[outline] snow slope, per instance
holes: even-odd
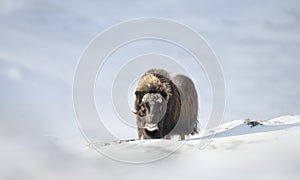
[[[187,141],[169,140],[142,140],[113,142],[106,144],[100,143],[96,143],[88,145],[79,143],[71,149],[62,148],[67,142],[57,140],[45,141],[45,138],[37,138],[29,144],[24,140],[29,137],[20,136],[19,138],[10,136],[0,136],[1,147],[0,152],[1,165],[0,172],[0,179],[52,179],[71,179],[75,180],[88,179],[163,179],[252,179],[296,179],[300,179],[300,145],[299,141],[300,131],[300,116],[283,116],[278,118],[266,121],[257,121],[263,125],[251,127],[246,122],[258,122],[249,120],[238,120],[222,124],[217,131],[207,130],[208,133],[202,132],[199,135],[191,137]],[[126,163],[110,159],[103,155],[103,153],[124,161],[133,161],[140,164]],[[206,146],[202,146],[201,142],[209,142],[213,134],[215,134],[213,141]],[[147,161],[155,160],[155,158],[161,158],[162,155],[167,157],[150,163],[140,163]]]
[[[142,140],[114,142],[105,144],[97,143],[93,144],[91,149],[97,150],[113,159],[137,163],[154,160],[165,154],[167,158],[147,164],[142,164],[135,166],[136,170],[131,170],[132,165],[111,161],[131,172],[124,174],[124,178],[141,177],[145,179],[161,178],[162,177],[176,179],[188,178],[211,179],[300,179],[300,144],[298,138],[300,134],[300,116],[283,116],[267,121],[238,120],[222,124],[218,130],[214,132],[209,129],[210,135],[203,132],[196,136],[191,137],[184,142],[173,140]],[[215,135],[213,141],[206,146],[201,145],[201,140],[210,139],[211,135]],[[252,127],[250,122],[260,122],[256,126]],[[100,154],[100,161],[106,158]],[[116,178],[119,177],[115,174],[111,174]]]

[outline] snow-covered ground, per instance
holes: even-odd
[[[0,171],[0,179],[7,179],[100,179],[154,179],[158,178],[179,179],[271,179],[300,179],[300,145],[299,141],[300,131],[300,116],[284,116],[267,121],[250,121],[251,122],[260,122],[252,127],[253,123],[249,124],[249,120],[237,120],[222,124],[216,131],[209,130],[207,134],[202,132],[197,135],[191,137],[184,142],[176,140],[139,140],[131,141],[111,142],[104,145],[100,143],[91,144],[85,143],[70,150],[60,148],[61,142],[54,140],[47,142],[41,141],[25,147],[22,141],[22,137],[11,139],[0,136],[2,145],[0,156],[2,165]],[[163,159],[149,163],[132,164],[113,160],[108,158],[102,154],[104,152],[122,160],[141,162],[146,158],[157,157],[163,154],[171,154]],[[215,134],[213,141],[206,146],[201,146],[201,140],[209,139],[212,134]]]
[[[208,134],[202,132],[197,135],[191,137],[184,142],[173,140],[140,140],[125,142],[107,144],[104,146],[96,146],[98,150],[123,160],[140,162],[146,159],[145,157],[157,157],[157,155],[172,154],[166,158],[147,164],[141,164],[137,165],[123,164],[109,160],[107,168],[119,167],[115,174],[111,174],[114,178],[121,177],[128,179],[142,178],[145,179],[161,178],[180,179],[186,178],[193,179],[275,179],[300,179],[300,144],[298,138],[300,134],[300,116],[283,116],[278,118],[265,121],[257,121],[249,120],[252,122],[260,122],[255,126],[246,123],[250,121],[248,120],[237,120],[222,124],[216,131],[208,130]],[[201,140],[208,139],[211,135],[215,135],[213,141],[206,146],[202,146]],[[103,155],[98,155],[98,162],[107,161]],[[95,158],[92,154],[96,151],[92,149],[87,158]]]
[[[114,159],[130,163],[139,163],[152,162],[161,157],[179,156],[191,155],[199,160],[194,163],[201,165],[201,159],[198,159],[198,155],[202,158],[203,153],[207,155],[211,153],[220,152],[221,155],[228,151],[234,153],[240,154],[246,157],[252,154],[252,150],[260,150],[261,146],[266,149],[253,155],[259,157],[262,154],[277,152],[268,147],[279,146],[275,149],[283,150],[287,144],[297,141],[295,139],[300,127],[300,116],[284,116],[270,120],[237,120],[222,124],[220,127],[203,131],[196,135],[191,136],[184,141],[180,141],[175,137],[170,140],[136,140],[124,141],[124,140],[107,143],[94,143],[89,145],[90,148],[94,148],[99,152],[109,156]],[[299,144],[295,146],[295,150],[299,150]],[[239,156],[238,158],[244,159],[243,157]],[[221,163],[223,158],[219,158]],[[294,153],[295,158],[298,156]],[[145,156],[149,156],[146,159]],[[236,159],[236,157],[231,158]]]

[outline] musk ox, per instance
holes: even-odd
[[[148,139],[169,138],[173,135],[180,135],[181,140],[184,140],[186,134],[187,135],[197,133],[197,126],[198,122],[197,118],[198,112],[198,96],[193,81],[189,78],[183,75],[177,74],[172,74],[162,69],[150,69],[142,76],[137,86],[135,93],[136,97],[135,102],[135,113],[137,116],[137,127],[139,139]]]

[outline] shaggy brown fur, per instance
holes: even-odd
[[[175,77],[171,77],[175,85],[176,84],[180,92],[181,96],[181,100],[182,104],[181,109],[181,115],[177,125],[173,132],[176,134],[185,135],[199,133],[197,132],[198,128],[197,126],[198,122],[197,118],[198,114],[198,96],[194,84],[191,79],[183,75],[175,75]]]
[[[183,140],[185,135],[197,133],[197,127],[198,99],[196,90],[194,84],[191,79],[183,75],[173,75],[162,69],[151,69],[144,74],[140,80],[136,89],[136,95],[135,106],[137,117],[138,133],[139,139],[143,138],[147,139],[154,138],[163,138],[167,136],[168,138],[172,135],[179,135]],[[144,104],[142,102],[143,96],[148,93],[158,93],[167,100],[167,108],[166,112],[163,117],[158,124],[158,130],[153,131],[149,131],[144,128],[145,123],[143,117],[149,112],[149,108]]]

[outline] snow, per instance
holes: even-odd
[[[204,133],[189,138],[186,142],[182,142],[175,140],[148,140],[132,141],[113,144],[98,148],[104,152],[116,155],[122,158],[127,157],[127,160],[142,160],[137,155],[143,154],[143,156],[153,157],[164,152],[169,152],[172,154],[164,159],[147,164],[142,164],[135,166],[137,170],[132,170],[130,165],[126,166],[126,171],[130,171],[123,178],[142,177],[145,179],[162,178],[180,179],[184,178],[219,179],[298,179],[300,176],[299,168],[300,162],[300,158],[299,154],[300,146],[298,138],[300,134],[300,116],[284,116],[266,121],[261,121],[263,125],[259,125],[252,128],[245,123],[245,120],[238,120],[222,124],[216,132],[216,136],[210,144],[204,148],[200,146],[200,140]],[[100,159],[106,159],[101,154]],[[174,147],[179,148],[174,152]],[[129,154],[134,157],[128,157]],[[121,162],[119,165],[124,166]],[[117,177],[117,175],[112,176]]]
[[[300,134],[300,116],[283,116],[278,118],[265,121],[259,121],[264,125],[259,125],[251,127],[243,120],[237,120],[222,124],[219,129],[215,130],[216,135],[211,143],[204,147],[201,147],[201,140],[206,139],[210,136],[202,136],[207,134],[202,132],[197,135],[191,137],[185,141],[180,141],[175,138],[171,140],[135,140],[115,142],[111,142],[105,145],[96,143],[92,144],[84,143],[80,146],[75,147],[71,150],[61,149],[59,140],[47,142],[42,139],[38,142],[32,142],[30,146],[25,146],[21,137],[12,139],[1,135],[1,151],[0,156],[1,160],[0,179],[7,179],[94,179],[136,179],[140,178],[147,179],[165,178],[170,179],[181,179],[185,178],[198,179],[293,179],[299,179],[300,175],[299,166],[300,168],[300,144],[298,139]],[[139,162],[138,164],[116,161],[106,157],[102,153],[109,153],[114,159],[118,158],[129,161]],[[157,161],[153,158],[160,156],[167,153],[166,157]],[[146,160],[152,160],[152,162],[141,162]],[[214,131],[208,130],[210,133]]]
[[[127,170],[131,172],[123,176],[124,178],[143,177],[143,179],[164,178],[180,179],[184,178],[219,179],[298,179],[300,176],[299,168],[300,162],[300,158],[299,154],[300,146],[298,138],[300,134],[300,116],[284,116],[266,121],[261,121],[263,125],[259,125],[252,128],[245,123],[245,120],[238,120],[222,124],[216,132],[216,135],[211,143],[203,148],[200,142],[201,139],[207,138],[207,136],[203,137],[203,132],[196,136],[190,137],[187,141],[183,142],[175,140],[145,140],[116,143],[98,148],[103,152],[123,158],[127,156],[127,160],[146,160],[145,156],[155,158],[158,154],[169,153],[171,154],[165,158],[148,164],[141,164],[132,172],[129,164]],[[100,159],[105,158],[100,154]],[[177,148],[174,152],[174,147]],[[141,170],[142,166],[145,169]],[[143,158],[140,157],[141,153]]]

